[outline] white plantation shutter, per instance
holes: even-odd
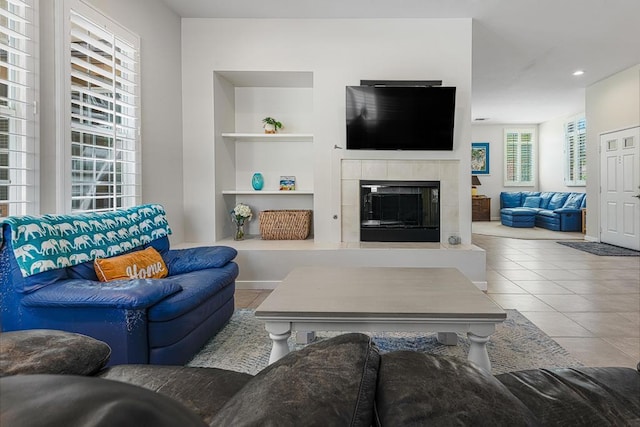
[[[586,119],[583,117],[571,120],[565,124],[565,185],[570,186],[586,186]]]
[[[69,129],[71,189],[71,211],[102,211],[134,206],[140,202],[140,156],[139,109],[140,96],[139,81],[139,43],[138,38],[122,28],[116,23],[78,1],[69,0],[67,44],[69,59],[69,72],[66,83],[70,94]]]
[[[35,56],[37,49],[37,11],[33,0],[0,0],[0,216],[34,214],[38,211],[37,181],[38,177],[37,117],[35,107],[37,96],[37,62]]]
[[[504,142],[505,146],[504,153],[504,186],[533,186],[535,178],[535,166],[534,162],[535,146],[536,142],[535,137],[535,133],[533,129],[505,129],[504,136]]]

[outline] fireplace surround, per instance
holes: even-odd
[[[362,243],[360,237],[360,180],[416,181],[440,181],[440,243],[418,243],[428,245],[439,245],[446,244],[449,236],[461,234],[459,222],[460,198],[459,189],[460,161],[456,159],[366,159],[350,158],[341,160],[341,241],[348,244],[355,243]],[[411,243],[410,247],[414,247],[416,243]]]
[[[440,181],[399,181],[377,180],[360,180],[360,241],[397,242],[440,242]]]

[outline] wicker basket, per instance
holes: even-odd
[[[259,212],[259,226],[262,239],[269,240],[304,240],[310,235],[312,210],[268,210]]]

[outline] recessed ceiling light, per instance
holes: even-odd
[[[575,70],[577,71],[573,72],[573,76],[580,76],[584,74],[584,71],[582,70]]]

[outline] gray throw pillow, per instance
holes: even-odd
[[[0,333],[0,377],[21,374],[57,374],[92,375],[104,367],[110,358],[111,350],[107,344],[91,337],[80,334],[56,330],[35,329]]]
[[[241,426],[255,425],[267,426],[371,426],[378,367],[380,358],[378,351],[367,335],[350,333],[310,345],[301,350],[292,352],[260,372],[251,380],[224,406],[213,420],[210,425]]]

